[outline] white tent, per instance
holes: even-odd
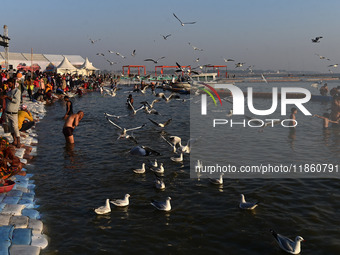
[[[78,72],[85,75],[89,75],[93,73],[93,71],[100,70],[96,68],[92,65],[91,61],[90,63],[88,59],[86,56],[85,62],[79,67],[79,71]]]
[[[76,73],[78,69],[72,65],[69,61],[65,55],[64,58],[62,62],[58,65],[56,69],[58,71],[56,72],[62,74],[67,73]]]

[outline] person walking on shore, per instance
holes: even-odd
[[[74,139],[73,132],[75,128],[75,127],[79,125],[79,121],[83,118],[84,114],[84,112],[83,111],[79,111],[75,114],[72,114],[67,118],[63,127],[63,133],[65,137],[66,143],[72,144],[74,143]]]
[[[20,148],[20,134],[18,126],[18,112],[20,104],[21,97],[21,93],[19,89],[15,87],[15,79],[11,78],[7,80],[8,85],[11,90],[9,91],[5,97],[6,99],[6,117],[11,134],[13,138],[13,145],[17,147],[18,148]]]

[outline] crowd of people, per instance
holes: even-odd
[[[29,153],[32,148],[21,144],[20,137],[23,135],[22,132],[26,132],[35,125],[36,121],[25,103],[26,100],[34,102],[51,103],[59,99],[63,99],[66,103],[66,114],[64,115],[65,123],[63,131],[67,143],[73,143],[73,130],[85,114],[81,110],[74,115],[72,103],[66,93],[73,93],[81,96],[84,92],[96,90],[105,79],[111,78],[107,76],[96,75],[86,76],[51,73],[16,71],[18,72],[0,71],[0,123],[4,129],[4,133],[10,133],[13,139],[12,143],[5,137],[0,137],[0,186],[5,185],[7,179],[14,175],[18,174],[25,175],[25,173],[22,169],[23,165],[20,160],[15,154],[16,148],[25,148],[25,159],[30,159]],[[23,97],[27,97],[24,101]]]

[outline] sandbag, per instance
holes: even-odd
[[[28,217],[26,216],[12,216],[10,219],[9,223],[10,225],[14,225],[15,228],[27,228],[28,224]]]
[[[9,241],[1,241],[0,239],[0,255],[9,255],[9,248],[11,244],[11,242]]]
[[[14,229],[13,234],[12,241],[12,245],[29,245],[31,244],[32,236],[32,230],[27,228],[17,228],[19,229]]]
[[[24,205],[12,204],[6,204],[2,210],[1,214],[7,215],[20,216],[22,211],[25,207]]]
[[[32,240],[31,245],[39,247],[42,249],[46,248],[48,246],[48,242],[46,236],[43,234],[32,235]]]
[[[2,202],[2,203],[9,204],[17,204],[20,199],[20,197],[10,197],[8,196],[4,198]]]
[[[9,250],[10,251],[10,255],[39,255],[40,253],[40,247],[28,245],[12,245]]]
[[[6,215],[0,214],[0,226],[4,226],[9,225],[10,218],[13,216],[9,215]]]
[[[21,197],[23,193],[22,191],[14,189],[13,189],[7,193],[7,196],[10,197]]]
[[[31,219],[29,219],[28,228],[31,228],[32,230],[33,235],[37,234],[41,234],[41,233],[43,229],[43,224],[41,220]]]
[[[14,227],[10,225],[8,226],[4,226],[0,227],[0,241],[9,241],[9,243],[12,239],[12,238]]]
[[[29,217],[31,219],[40,219],[40,214],[37,210],[31,209],[26,209],[26,208],[22,210],[22,215]]]

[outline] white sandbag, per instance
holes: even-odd
[[[34,235],[33,233],[32,238],[32,240],[31,245],[39,247],[42,249],[46,248],[48,246],[48,242],[46,236],[47,235],[41,234]]]
[[[9,215],[6,215],[0,214],[0,226],[4,226],[9,225],[10,218],[13,216]]]
[[[27,228],[28,224],[28,217],[26,216],[11,216],[10,221],[9,220],[10,225],[14,225],[15,228]]]
[[[41,234],[41,233],[43,229],[43,224],[41,220],[38,220],[29,218],[28,228],[31,228],[32,229],[32,233],[35,235],[36,234]]]
[[[39,255],[40,253],[40,247],[29,245],[12,245],[9,250],[11,255]]]
[[[29,192],[29,190],[27,188],[19,186],[15,186],[16,189],[22,191],[24,193]]]
[[[12,204],[6,204],[1,212],[2,214],[7,215],[20,216],[22,211],[25,207],[24,205]]]

